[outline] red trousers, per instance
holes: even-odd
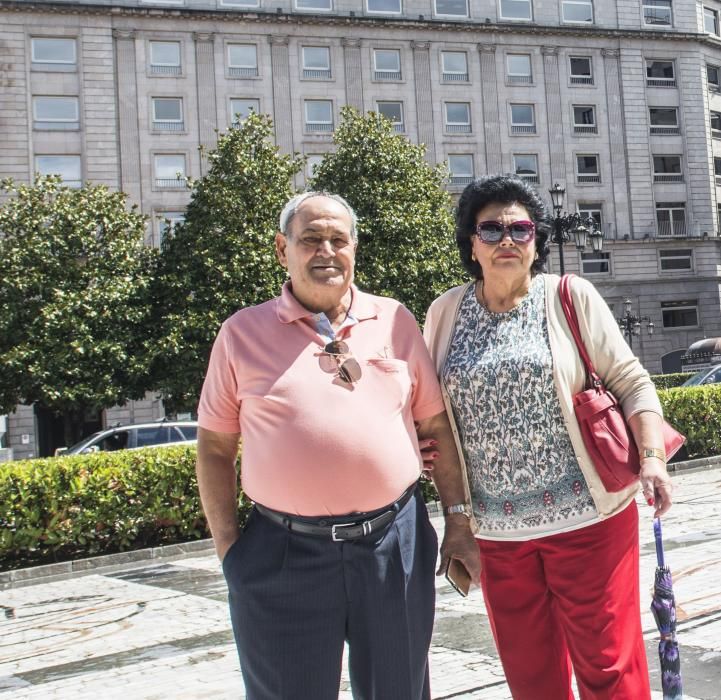
[[[571,663],[582,700],[648,700],[650,696],[647,660],[641,631],[639,577],[638,513],[635,502],[618,515],[578,530],[523,542],[478,541],[482,564],[481,583],[493,633],[509,686],[515,700],[574,700],[571,684]]]

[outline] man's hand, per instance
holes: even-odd
[[[672,498],[673,486],[665,465],[663,461],[655,457],[647,457],[641,460],[640,480],[644,498],[649,506],[655,506],[654,518],[660,517],[668,511],[672,504]]]
[[[436,575],[441,575],[445,573],[448,563],[452,558],[461,561],[470,575],[474,584],[479,585],[481,569],[480,555],[478,546],[470,528],[470,522],[464,514],[454,514],[445,517],[445,530],[440,550],[441,555],[440,564]]]

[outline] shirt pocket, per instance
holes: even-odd
[[[366,371],[369,376],[369,389],[373,392],[376,405],[382,403],[393,409],[401,410],[409,404],[412,390],[412,383],[409,370],[408,363],[402,360],[385,358],[371,358],[366,361]]]

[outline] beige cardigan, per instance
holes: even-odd
[[[662,415],[662,409],[653,384],[648,374],[626,343],[610,309],[591,283],[581,277],[575,277],[570,286],[582,336],[596,370],[610,391],[616,396],[627,418],[641,411],[651,411]],[[585,388],[585,371],[563,312],[558,291],[560,276],[545,274],[545,302],[555,387],[572,445],[600,517],[604,519],[621,511],[634,497],[638,488],[637,482],[621,491],[613,493],[606,491],[586,450],[574,412],[572,396]],[[424,338],[434,361],[441,385],[444,402],[448,413],[464,473],[466,497],[470,504],[470,489],[458,432],[442,372],[461,300],[465,292],[474,281],[449,290],[434,301],[428,310],[424,331]],[[477,523],[472,519],[473,530],[477,531]]]

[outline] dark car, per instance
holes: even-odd
[[[197,440],[197,421],[164,421],[112,427],[98,432],[88,437],[68,448],[63,447],[56,449],[55,456],[85,454],[102,451],[114,451],[124,449],[135,449],[176,444],[194,444]]]
[[[721,382],[721,364],[717,364],[709,368],[699,371],[687,380],[680,386],[684,387],[693,386],[698,386],[717,383]]]

